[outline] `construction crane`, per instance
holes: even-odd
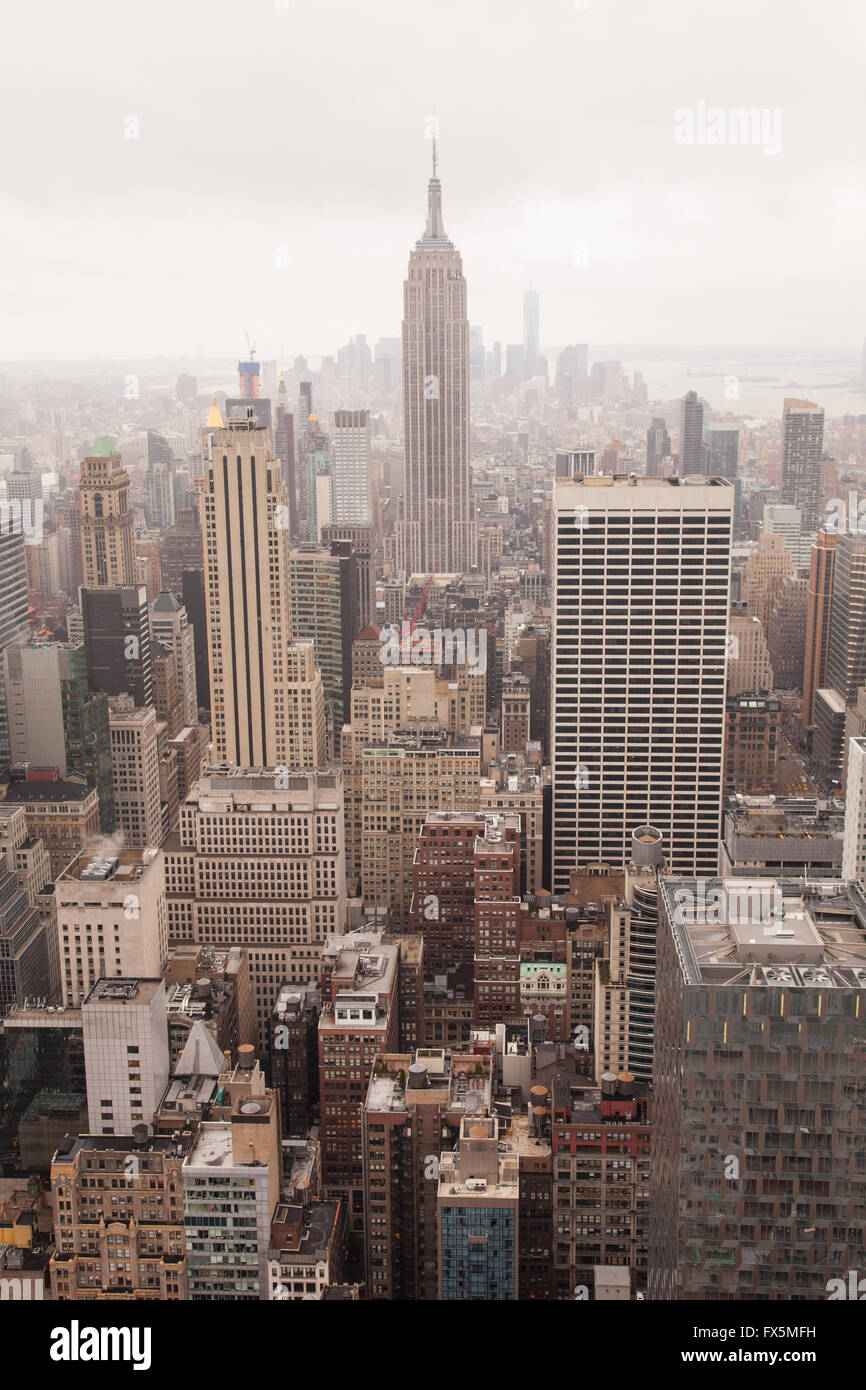
[[[248,350],[248,360],[251,361],[255,360],[256,345],[250,341],[250,334],[244,329]]]

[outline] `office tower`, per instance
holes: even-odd
[[[820,523],[822,507],[821,484],[821,464],[823,448],[824,409],[811,402],[787,397],[783,404],[782,427],[782,461],[781,502],[799,507],[802,514],[803,528],[807,533],[816,529]]]
[[[740,597],[749,612],[760,619],[766,633],[775,600],[787,578],[796,574],[796,565],[781,534],[762,534],[758,543],[750,552],[741,574]]]
[[[42,890],[51,880],[48,850],[42,841],[33,837],[28,830],[26,813],[23,806],[0,802],[0,853],[8,856],[8,869],[15,873],[19,887],[25,892],[28,903],[32,906],[37,905]]]
[[[866,880],[866,739],[854,736],[849,743],[843,847],[841,873],[844,881]]]
[[[672,867],[695,865],[695,872],[712,872],[717,862],[723,764],[725,669],[733,494],[728,482],[602,478],[579,483],[565,479],[554,484],[555,525],[551,743],[553,778],[552,890],[566,891],[571,868],[601,861],[618,868],[627,862],[634,825],[649,823],[661,831]]]
[[[51,965],[50,952],[54,943],[49,941],[47,928],[37,907],[28,900],[28,894],[19,884],[13,853],[4,847],[0,851],[0,1018],[16,1003],[21,1004],[28,998],[51,997]]]
[[[24,535],[6,527],[0,527],[0,766],[7,764],[10,756],[7,708],[3,676],[3,653],[10,645],[24,642],[29,634]]]
[[[376,546],[376,527],[351,524],[330,524],[321,527],[322,544],[330,549],[334,542],[349,542],[356,559],[358,572],[359,602],[357,621],[358,630],[367,627],[375,618],[375,569],[374,554]]]
[[[548,623],[530,622],[523,625],[516,632],[512,649],[510,663],[512,673],[526,676],[530,684],[530,738],[540,744],[542,759],[547,760],[549,741],[550,684],[550,632]]]
[[[728,696],[726,716],[725,755],[725,794],[761,795],[774,792],[782,737],[782,703],[776,695],[765,692],[751,692]]]
[[[862,1215],[866,1186],[861,1159],[864,1110],[862,1019],[866,996],[866,900],[859,885],[826,884],[686,878],[660,881],[658,991],[666,1006],[657,1014],[650,1211],[650,1299],[827,1299],[828,1275],[862,1268],[866,1253]]]
[[[380,1055],[367,1089],[362,1115],[366,1226],[366,1262],[369,1296],[378,1300],[436,1300],[438,1293],[438,1242],[437,1209],[439,1156],[444,1141],[457,1142],[464,1115],[488,1116],[492,1108],[492,1056],[488,1053],[461,1055],[446,1049],[420,1048],[404,1053]]]
[[[110,439],[102,435],[95,443],[90,454],[81,462],[80,479],[80,517],[84,586],[89,589],[101,586],[123,587],[135,584],[133,525],[129,477],[122,465],[121,456]]]
[[[727,675],[727,695],[731,696],[756,691],[772,691],[775,687],[774,676],[763,626],[760,619],[744,611],[741,606],[730,609],[729,625]]]
[[[351,524],[369,526],[375,522],[374,482],[370,456],[370,414],[368,410],[336,410],[334,416],[331,523],[341,525]]]
[[[277,524],[277,508],[288,506],[279,463],[271,457],[269,432],[246,420],[205,432],[205,486],[202,496],[212,729],[215,758],[247,767],[287,765],[293,738],[290,684],[289,532]]]
[[[592,1049],[595,1075],[627,1073],[645,1082],[653,1078],[657,935],[658,926],[657,877],[666,872],[662,835],[655,827],[644,825],[633,830],[630,861],[625,867],[623,894],[603,898],[604,921],[607,939],[604,957],[596,959],[593,998]]]
[[[820,530],[811,549],[806,620],[804,668],[802,677],[801,736],[805,736],[814,724],[814,706],[816,690],[826,685],[830,627],[831,604],[836,554],[836,534]]]
[[[187,612],[194,634],[195,672],[195,682],[199,708],[210,712],[210,693],[207,620],[203,570],[194,569],[183,572],[180,597]]]
[[[357,561],[349,542],[333,542],[329,550],[292,550],[289,559],[292,627],[296,642],[307,639],[313,642],[316,668],[320,672],[327,718],[337,744],[344,723],[349,718],[349,699],[352,682],[352,643],[358,631],[359,613],[359,594]]]
[[[0,1162],[5,1176],[14,1175],[20,1170],[48,1177],[55,1149],[66,1134],[84,1132],[87,1127],[86,1088],[80,1011],[60,1010],[31,1000],[26,1007],[18,1004],[5,1011],[0,1037],[0,1084],[3,1088],[5,1110],[0,1135]]]
[[[439,1228],[439,1298],[444,1301],[508,1301],[517,1299],[518,1265],[519,1175],[518,1154],[500,1152],[500,1121],[496,1117],[468,1114],[462,1119],[458,1149],[441,1153],[437,1199]]]
[[[318,1055],[318,1024],[321,1007],[321,992],[316,984],[286,984],[279,990],[271,1020],[268,1054],[270,1079],[280,1101],[280,1112],[283,1137],[303,1139],[308,1133],[319,1098]]]
[[[504,756],[513,753],[524,753],[530,737],[530,715],[531,695],[529,679],[522,675],[514,674],[503,679],[502,684],[501,719],[501,751]]]
[[[178,691],[182,704],[184,724],[191,727],[198,724],[198,706],[195,664],[195,642],[193,629],[189,623],[186,608],[172,592],[163,590],[151,606],[150,615],[151,628],[154,639],[168,649],[172,654]]]
[[[153,693],[149,612],[146,587],[142,585],[80,590],[84,646],[90,689],[114,696],[128,693],[138,706],[152,704]]]
[[[808,563],[811,546],[811,538],[803,535],[802,515],[799,508],[784,504],[765,504],[763,508],[762,533],[766,535],[781,535],[784,539],[787,550],[796,564],[801,565]]]
[[[525,378],[525,353],[522,344],[511,344],[506,346],[506,367],[505,374],[508,381],[514,386],[518,386]]]
[[[558,355],[556,369],[556,391],[561,403],[580,402],[585,396],[587,377],[587,344],[568,346]]]
[[[248,954],[260,1047],[268,1050],[272,1014],[279,991],[285,982],[307,983],[317,978],[322,943],[328,935],[341,933],[345,925],[346,905],[342,780],[339,771],[281,776],[278,770],[250,770],[224,774],[206,772],[181,805],[179,827],[165,842],[170,937],[223,948],[241,942]]]
[[[776,596],[768,621],[767,630],[768,649],[775,679],[775,689],[781,691],[799,690],[802,684],[805,656],[805,635],[808,601],[808,582],[806,578],[788,576]]]
[[[428,188],[428,210],[425,231],[410,254],[408,276],[404,284],[403,355],[403,389],[405,454],[404,519],[399,525],[401,569],[404,573],[466,573],[474,563],[476,545],[469,467],[469,330],[465,281],[461,256],[444,232],[435,141],[432,174]]]
[[[198,381],[196,377],[188,374],[181,374],[177,377],[176,384],[175,393],[178,400],[186,404],[194,404],[198,393]]]
[[[837,807],[813,797],[777,797],[771,805],[765,797],[756,805],[735,797],[729,800],[726,808],[723,840],[720,849],[720,872],[722,877],[747,877],[752,879],[801,878],[827,879],[841,875],[843,853],[844,815]]]
[[[321,1175],[323,1196],[346,1200],[348,1221],[353,1229],[364,1226],[364,1190],[362,1112],[363,1100],[378,1055],[395,1051],[398,1040],[398,987],[400,952],[396,945],[383,943],[381,932],[365,933],[356,932],[326,943],[323,954],[323,1005],[318,1027],[319,1053]]]
[[[45,643],[6,649],[6,676],[10,715],[10,731],[13,762],[55,768],[61,778],[77,773],[98,790],[101,828],[108,833],[115,828],[115,815],[107,696],[88,691],[84,647],[69,643]]]
[[[283,480],[285,485],[289,510],[289,526],[290,538],[298,535],[298,519],[296,473],[296,451],[294,418],[288,407],[288,399],[284,375],[281,371],[276,406],[276,422],[274,434],[275,455],[282,461],[283,471]]]
[[[545,790],[549,791],[549,769],[528,765],[523,755],[499,756],[488,764],[487,775],[480,778],[480,809],[483,814],[506,811],[519,817],[521,837],[521,891],[534,895],[542,889],[545,865],[544,842],[544,810]]]
[[[317,416],[311,415],[308,420],[305,441],[306,454],[304,468],[306,480],[306,509],[308,538],[313,543],[318,543],[322,527],[333,522],[333,474],[334,462],[331,451],[330,440],[326,432],[320,429]]]
[[[183,574],[188,571],[204,571],[203,544],[200,517],[197,508],[190,507],[177,509],[175,523],[161,537],[159,543],[159,567],[163,588],[181,598],[183,587]]]
[[[738,473],[739,441],[739,431],[735,429],[711,428],[705,433],[708,446],[708,471],[711,476],[721,476],[732,480],[736,478]]]
[[[299,384],[299,393],[296,420],[298,505],[300,518],[306,518],[308,502],[307,463],[307,451],[306,438],[310,417],[313,413],[312,394],[312,382],[302,380]]]
[[[836,690],[846,704],[856,703],[858,688],[866,682],[866,537],[842,532],[836,535],[835,562],[832,585],[827,663],[827,686]]]
[[[554,1077],[552,1102],[553,1198],[556,1226],[553,1244],[555,1288],[560,1299],[599,1297],[593,1292],[595,1271],[604,1266],[608,1273],[628,1273],[626,1287],[642,1293],[647,1287],[649,1228],[648,1205],[652,1131],[647,1112],[647,1083],[625,1072],[621,1075],[603,1074],[598,1090],[571,1085],[568,1077]]]
[[[260,398],[260,374],[261,364],[253,360],[248,361],[242,361],[238,363],[238,369],[241,397],[245,400],[256,400]],[[249,355],[253,356],[254,348]]]
[[[168,941],[164,858],[158,850],[120,850],[107,854],[82,852],[56,878],[55,891],[63,1005],[78,1007],[100,977],[154,979],[160,975],[168,949]]]
[[[193,1135],[149,1136],[144,1134],[67,1134],[60,1142],[51,1164],[51,1182],[56,1216],[50,1269],[53,1295],[58,1300],[139,1300],[184,1301],[188,1298],[182,1190],[182,1162],[193,1141]]]
[[[60,536],[56,532],[47,534],[39,543],[28,542],[25,546],[25,560],[27,579],[28,595],[32,600],[36,596],[42,599],[58,598],[64,591],[61,578]]]
[[[557,449],[555,459],[555,477],[591,476],[599,472],[596,451],[584,446],[570,449]]]
[[[527,380],[534,377],[539,360],[539,297],[537,292],[531,289],[524,293],[523,300],[523,329],[524,369]]]
[[[682,400],[681,405],[678,472],[680,476],[705,473],[703,454],[703,403],[695,391],[688,391]]]
[[[653,418],[651,425],[647,431],[646,460],[646,476],[651,477],[663,476],[662,462],[666,459],[670,459],[672,455],[671,441],[664,418]]]
[[[5,805],[23,806],[29,833],[44,844],[49,856],[49,877],[53,881],[91,840],[99,835],[101,827],[99,799],[96,787],[89,787],[78,781],[58,781],[30,780],[12,782],[6,790]]]
[[[136,1126],[148,1126],[169,1081],[169,1056],[165,984],[161,978],[124,977],[98,978],[81,1005],[87,1087],[89,1132],[94,1135],[133,1135]]]
[[[281,1160],[278,1106],[274,1093],[266,1089],[264,1077],[251,1054],[243,1050],[237,1067],[221,1079],[224,1118],[203,1121],[183,1164],[183,1198],[190,1301],[262,1301],[268,1299],[271,1223],[280,1198]]]
[[[160,801],[158,730],[156,714],[154,707],[136,707],[130,698],[121,696],[109,701],[109,720],[112,770],[117,827],[123,836],[126,845],[143,850],[159,846],[168,827],[163,826]]]
[[[35,520],[35,512],[34,503],[43,499],[42,473],[29,471],[25,472],[13,471],[5,475],[7,505],[16,502],[30,504],[30,510],[23,506],[20,512],[24,521]],[[10,518],[15,518],[16,509],[9,506]]]
[[[475,894],[479,892],[485,901],[508,897],[514,914],[513,899],[520,894],[520,823],[516,816],[495,816],[488,818],[477,812],[459,814],[430,811],[422,827],[413,859],[413,888],[409,924],[410,930],[424,937],[424,966],[429,974],[445,973],[455,967],[472,965],[476,949]],[[488,841],[494,849],[499,876],[485,864],[480,872],[478,856]],[[507,892],[498,881],[507,876]]]

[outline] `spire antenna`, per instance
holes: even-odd
[[[437,136],[434,134],[432,141],[432,175],[434,179],[438,177],[438,145]]]

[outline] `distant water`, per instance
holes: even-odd
[[[785,397],[792,396],[808,399],[823,407],[827,416],[866,415],[866,387],[854,383],[859,364],[840,358],[777,358],[760,361],[731,358],[717,360],[648,360],[623,356],[621,360],[629,378],[635,370],[642,371],[647,385],[650,403],[663,403],[682,396],[691,388],[708,401],[714,410],[745,416],[763,416],[780,417]],[[726,397],[726,378],[736,376],[738,398]],[[601,359],[591,353],[590,361]]]

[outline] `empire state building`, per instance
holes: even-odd
[[[405,455],[405,483],[402,520],[398,525],[399,566],[408,574],[465,573],[476,561],[475,529],[470,492],[469,447],[469,324],[467,316],[467,288],[460,254],[444,232],[435,140],[432,176],[429,181],[427,219],[424,233],[411,252],[405,283],[402,348]]]

